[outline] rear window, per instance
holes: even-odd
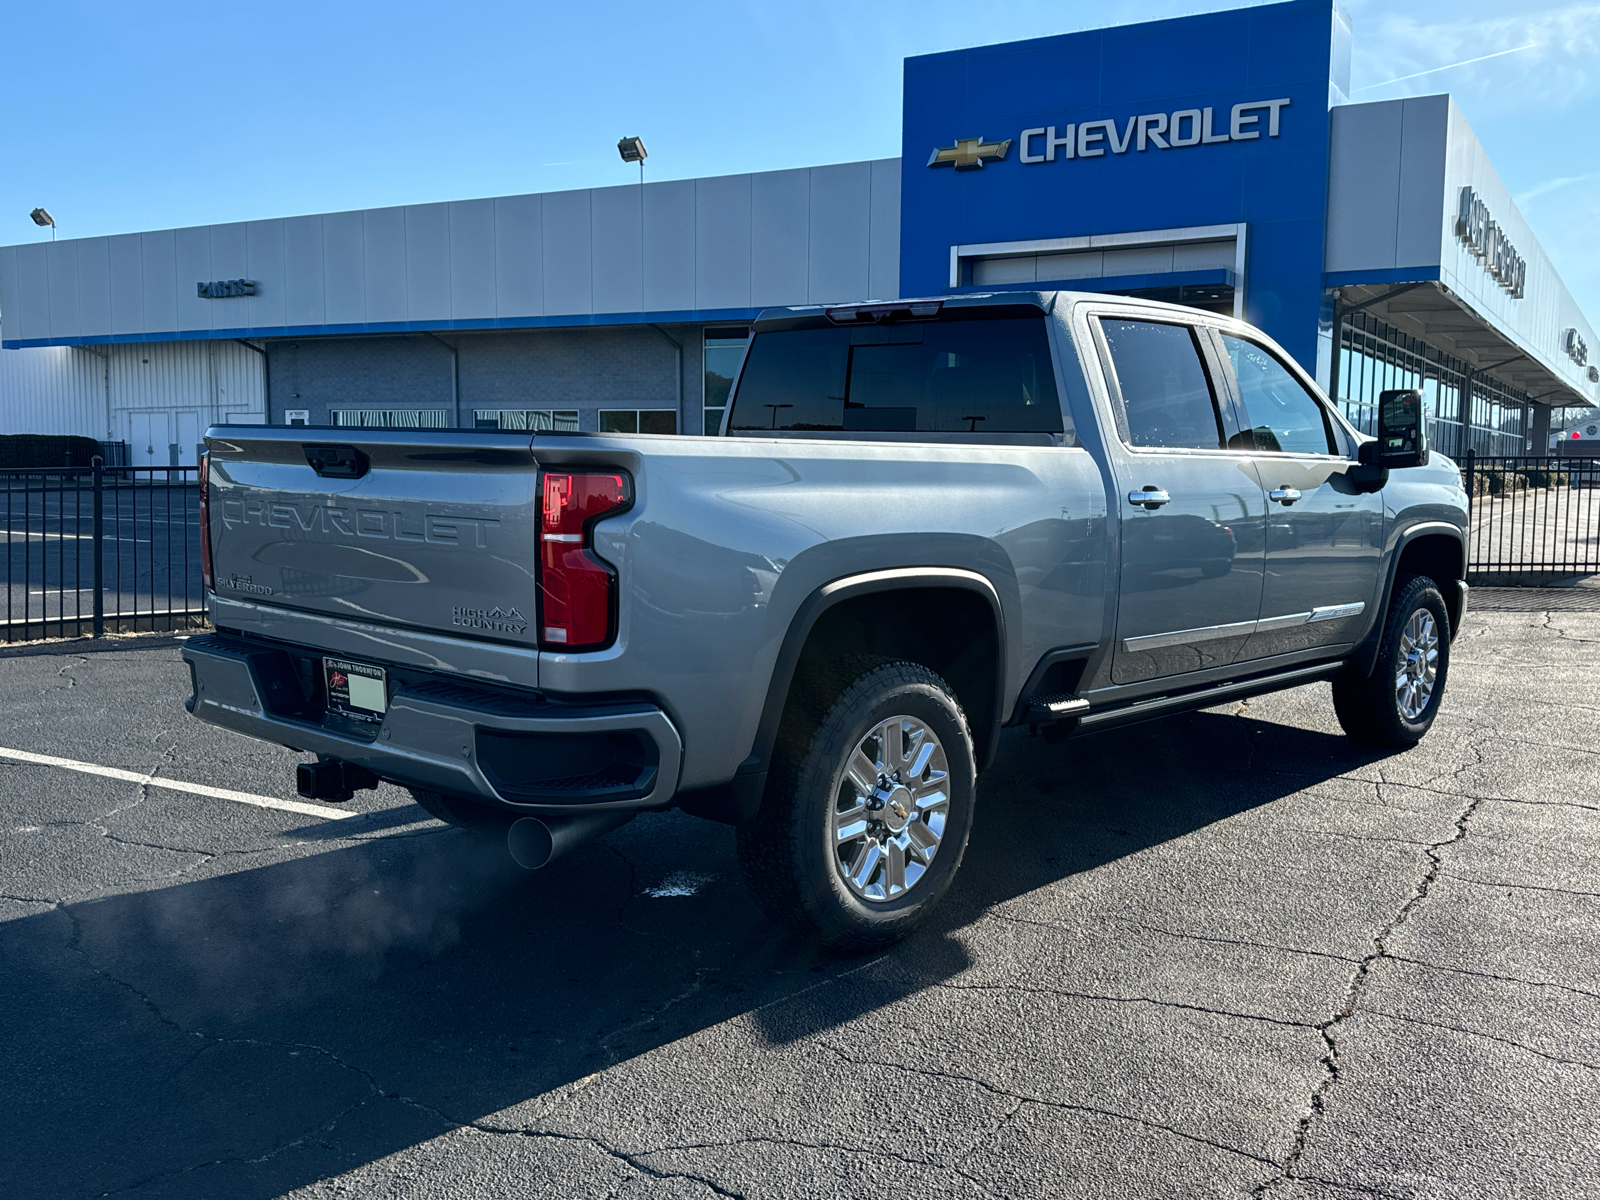
[[[988,433],[1064,432],[1043,317],[894,324],[861,328],[823,328],[763,332],[755,335],[735,396],[730,431],[787,430],[796,431]]]

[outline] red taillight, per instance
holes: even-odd
[[[596,519],[627,506],[631,498],[627,477],[614,473],[546,473],[543,477],[540,532],[540,644],[546,648],[566,650],[594,649],[608,644],[614,637],[616,579],[612,568],[592,553],[592,528]]]
[[[199,458],[198,481],[198,493],[200,556],[203,588],[208,591],[214,591],[214,579],[212,549],[209,521],[209,453],[203,453]]]

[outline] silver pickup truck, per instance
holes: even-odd
[[[1005,725],[1063,738],[1326,679],[1346,733],[1366,743],[1403,748],[1426,734],[1442,702],[1452,638],[1463,616],[1466,499],[1457,467],[1428,449],[1419,394],[1384,393],[1376,440],[1357,433],[1296,363],[1254,328],[1215,314],[1142,301],[1061,291],[770,310],[756,324],[718,437],[217,427],[209,431],[202,493],[205,572],[215,633],[185,643],[199,719],[318,756],[299,770],[301,794],[337,802],[383,779],[404,786],[438,819],[505,837],[514,858],[532,868],[634,816],[670,807],[733,824],[749,889],[771,915],[847,949],[883,944],[912,928],[950,886],[969,838],[977,775],[996,757]]]

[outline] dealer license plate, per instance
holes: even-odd
[[[350,661],[326,658],[324,662],[327,704],[330,710],[366,720],[379,720],[387,707],[386,671],[382,668]]]

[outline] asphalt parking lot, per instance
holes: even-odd
[[[0,755],[0,1193],[7,1197],[675,1196],[1502,1197],[1600,1196],[1600,698],[1600,612],[1475,613],[1461,632],[1441,720],[1419,749],[1381,758],[1340,737],[1322,685],[1055,746],[1013,730],[998,766],[981,780],[978,821],[962,876],[931,927],[885,955],[837,962],[784,938],[760,920],[737,874],[731,830],[676,814],[647,816],[536,875],[435,822],[392,787],[360,794],[343,820],[153,785],[152,778],[290,801],[296,755],[199,725],[181,709],[188,679],[167,637],[15,650],[0,658],[0,748],[133,772],[118,779]]]

